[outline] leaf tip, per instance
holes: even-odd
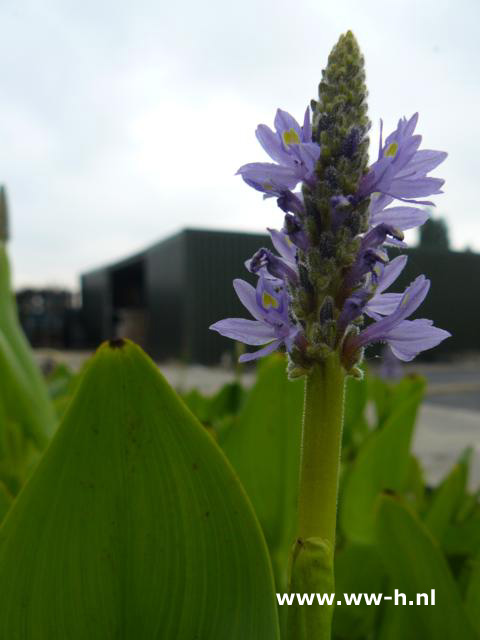
[[[114,349],[120,349],[126,346],[127,342],[122,338],[116,338],[114,339],[110,339],[107,344],[109,348]]]

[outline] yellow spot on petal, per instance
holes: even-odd
[[[273,308],[275,309],[279,307],[279,303],[272,295],[267,292],[264,291],[262,295],[262,303],[265,309]]]
[[[398,150],[398,143],[396,142],[392,142],[384,153],[385,157],[395,157],[396,154]]]
[[[269,191],[273,190],[273,185],[271,183],[265,182],[261,184],[263,185],[262,186],[265,191]]]
[[[286,131],[283,132],[282,137],[283,141],[287,146],[291,144],[298,144],[300,143],[300,139],[297,132],[292,128],[290,130]]]

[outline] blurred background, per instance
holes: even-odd
[[[420,235],[410,234],[410,259],[401,286],[422,272],[432,279],[432,290],[420,313],[454,334],[416,366],[432,372],[435,384],[443,384],[447,403],[480,410],[480,303],[477,291],[480,274],[480,222],[475,195],[479,165],[480,132],[476,124],[480,89],[478,79],[480,4],[474,0],[427,0],[310,2],[261,1],[195,3],[135,2],[47,0],[43,2],[1,2],[0,75],[3,89],[0,104],[0,181],[4,186],[2,206],[9,209],[14,279],[22,325],[35,348],[80,354],[89,353],[101,340],[114,336],[129,336],[144,346],[156,360],[211,365],[233,361],[231,342],[207,330],[210,323],[228,315],[245,315],[230,286],[233,277],[248,277],[242,263],[257,247],[268,243],[264,228],[281,226],[281,211],[234,175],[240,164],[267,159],[253,135],[258,122],[271,125],[278,106],[300,118],[317,89],[321,71],[339,34],[352,28],[365,54],[370,100],[372,157],[376,151],[381,117],[387,132],[395,127],[399,117],[420,111],[418,130],[424,137],[423,147],[449,151],[449,158],[434,174],[446,179],[445,191]],[[373,351],[367,360],[375,366],[379,355]]]

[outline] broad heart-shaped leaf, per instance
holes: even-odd
[[[424,384],[423,379],[413,379],[402,385],[403,394],[396,393],[394,403],[383,407],[384,418],[382,427],[373,433],[361,448],[352,468],[347,472],[340,505],[340,519],[342,530],[349,539],[358,543],[371,543],[374,539],[374,507],[378,494],[385,489],[401,492],[408,484],[410,467],[410,448],[418,407],[423,396]]]
[[[288,381],[284,356],[274,355],[259,367],[257,382],[251,390],[239,415],[220,441],[221,445],[237,472],[250,498],[263,529],[272,558],[278,590],[285,590],[288,556],[295,534],[297,491],[298,487],[301,427],[304,387],[301,381]]]
[[[385,603],[386,616],[393,616],[396,624],[384,625],[390,629],[380,634],[381,639],[408,638],[414,640],[474,640],[476,636],[469,622],[456,584],[438,545],[421,521],[397,498],[382,495],[378,504],[376,531],[379,551],[390,578],[392,589],[397,589],[406,596],[406,604]],[[435,590],[435,605],[422,604],[409,606],[410,601],[416,604],[416,596],[422,592],[430,597],[432,588]]]
[[[278,640],[278,625],[272,575],[265,542],[246,495],[221,451],[164,380],[153,363],[132,343],[118,341],[103,345],[87,367],[70,406],[50,446],[8,514],[0,531],[0,638],[7,640],[164,640],[203,639]]]

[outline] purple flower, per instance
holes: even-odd
[[[400,119],[396,130],[387,137],[384,144],[382,140],[383,123],[381,123],[379,154],[377,161],[372,164],[361,183],[358,195],[365,198],[375,192],[407,202],[414,202],[418,204],[431,204],[430,202],[416,201],[417,198],[441,193],[444,180],[426,176],[429,172],[435,168],[446,158],[447,154],[443,152],[430,150],[418,150],[422,139],[421,135],[413,135],[418,119],[418,112],[408,120],[404,118]]]
[[[284,219],[284,225],[282,231],[290,240],[292,244],[304,251],[308,250],[309,244],[308,237],[301,220],[298,215],[287,213]]]
[[[274,254],[269,250],[265,248],[258,250],[253,257],[245,262],[247,270],[258,275],[291,282],[293,284],[298,283],[298,269],[296,261],[296,257],[297,247],[293,244],[286,232],[268,228],[274,248],[280,253],[280,258]]]
[[[370,208],[370,217],[369,222],[371,227],[384,223],[388,224],[402,231],[423,225],[430,216],[427,210],[409,206],[400,206],[388,207],[393,201],[392,197],[377,193],[372,196]]]
[[[275,132],[265,125],[261,124],[257,127],[256,136],[261,145],[268,154],[277,164],[267,163],[252,163],[241,166],[237,173],[241,175],[245,182],[257,190],[264,192],[267,197],[276,196],[280,198],[287,191],[291,190],[301,181],[309,181],[314,174],[317,160],[320,154],[320,146],[312,141],[312,133],[308,106],[304,118],[304,123],[302,128],[291,115],[282,110],[278,109],[275,118]]]
[[[398,306],[403,294],[391,293],[383,293],[397,278],[403,270],[408,259],[407,256],[401,255],[386,265],[378,263],[372,273],[372,283],[374,290],[374,294],[368,301],[364,308],[364,312],[372,318],[377,320],[382,316],[391,314]]]
[[[243,354],[240,358],[241,362],[254,360],[269,354],[278,349],[281,345],[285,345],[286,349],[290,350],[299,331],[297,327],[290,321],[288,306],[289,302],[287,291],[280,281],[259,277],[256,289],[241,279],[234,280],[234,288],[240,300],[255,319],[229,318],[215,323],[209,327],[224,336],[249,345],[266,345],[265,347],[252,353]]]
[[[342,333],[348,325],[365,313],[374,319],[380,319],[381,316],[390,314],[396,309],[403,294],[389,293],[383,293],[396,279],[404,268],[407,261],[407,256],[399,256],[387,264],[378,261],[373,268],[364,287],[356,290],[345,302],[338,320],[338,326]]]
[[[297,269],[295,264],[291,264],[284,259],[273,254],[269,249],[261,248],[254,255],[247,263],[248,269],[253,273],[257,274],[265,271],[271,276],[276,279],[287,281],[294,285],[298,282],[299,278]]]
[[[379,262],[384,263],[388,262],[388,255],[380,248],[388,237],[394,239],[400,242],[403,240],[403,233],[399,230],[385,223],[381,223],[366,233],[362,240],[358,254],[354,264],[345,278],[344,283],[347,288],[353,287],[362,280],[365,275],[373,270]]]
[[[420,306],[428,292],[431,283],[423,275],[416,278],[412,284],[405,290],[394,310],[391,314],[376,321],[371,324],[357,335],[351,335],[347,338],[345,349],[347,353],[356,353],[363,347],[375,342],[387,342],[393,353],[401,360],[410,361],[421,351],[434,347],[450,335],[447,331],[434,327],[431,320],[421,319],[411,321],[406,319]]]
[[[287,233],[283,230],[278,231],[274,229],[268,228],[271,238],[273,246],[283,259],[293,267],[296,269],[296,260],[297,248]]]
[[[304,211],[303,196],[301,192],[293,193],[289,191],[284,191],[278,198],[277,203],[280,208],[286,213],[292,212],[290,213],[296,214],[303,215]],[[264,197],[268,197],[266,194]]]
[[[259,191],[265,193],[264,198],[274,197],[281,198],[286,192],[298,185],[299,179],[295,171],[289,167],[281,166],[271,163],[251,163],[241,167],[236,174],[242,175],[243,180],[250,186]]]

